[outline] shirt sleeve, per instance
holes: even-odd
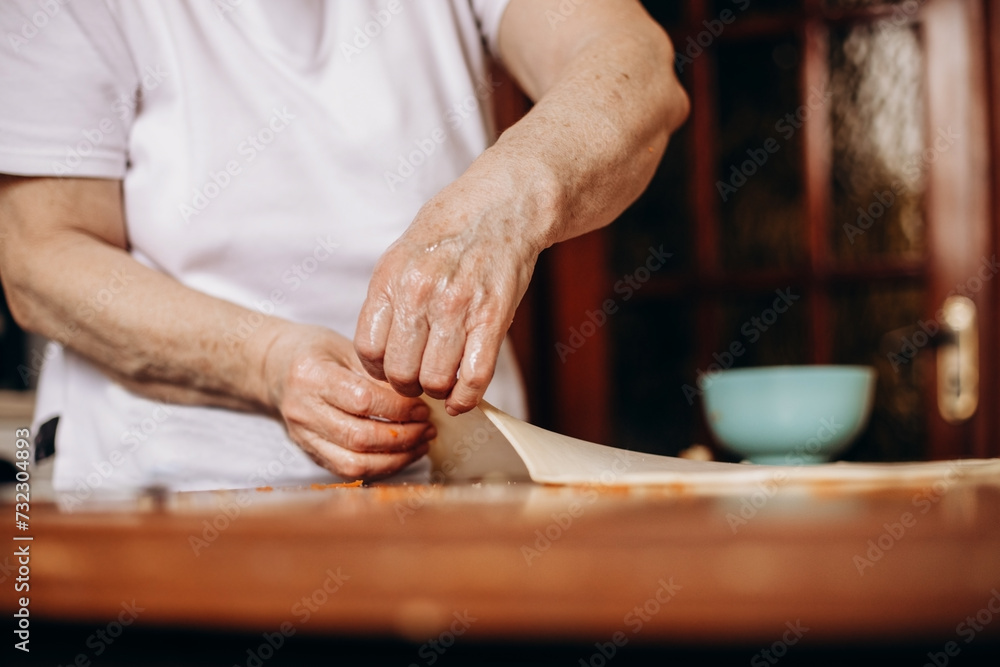
[[[502,18],[510,0],[468,0],[476,17],[482,37],[491,55],[495,58],[499,58],[499,30]]]
[[[129,128],[138,100],[138,78],[128,48],[113,14],[103,0],[4,0],[0,5],[0,34],[4,39],[0,51],[0,173],[28,176],[60,176],[124,178],[127,162]]]

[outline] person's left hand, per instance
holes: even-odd
[[[400,394],[417,397],[422,391],[434,398],[445,399],[448,412],[454,415],[470,410],[479,403],[493,375],[500,347],[529,282],[541,246],[537,239],[524,238],[523,222],[537,214],[537,205],[526,197],[518,197],[512,183],[485,182],[468,174],[427,202],[406,232],[387,250],[376,265],[354,339],[355,348],[366,370],[376,379],[385,380]]]

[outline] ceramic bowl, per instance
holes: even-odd
[[[707,421],[714,436],[720,444],[753,463],[785,465],[800,465],[826,462],[840,455],[865,428],[870,418],[877,372],[872,367],[840,365],[812,366],[778,366],[734,369],[701,376],[698,382]]]

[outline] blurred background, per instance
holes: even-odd
[[[995,182],[998,3],[955,0],[685,0],[644,4],[670,35],[677,51],[676,69],[692,101],[692,116],[674,137],[648,192],[611,227],[547,251],[514,330],[532,392],[532,420],[557,431],[638,450],[674,455],[694,443],[711,444],[718,459],[732,460],[710,441],[697,392],[698,374],[721,368],[787,364],[865,364],[878,370],[875,408],[867,430],[842,458],[875,461],[997,455],[996,291],[994,286],[997,214],[992,192]],[[934,330],[943,323],[939,311],[948,294],[967,295],[977,306],[978,405],[971,417],[949,414],[937,404],[947,378],[936,369],[939,347],[950,340]],[[643,273],[650,246],[674,253],[661,270]],[[586,323],[607,298],[619,307],[601,328]],[[630,276],[650,279],[631,293],[614,287]]]
[[[716,459],[732,458],[713,444],[703,421],[697,382],[699,374],[722,368],[785,364],[866,364],[879,371],[874,411],[869,427],[843,458],[877,461],[1000,455],[996,283],[998,120],[1000,82],[1000,8],[991,0],[646,0],[647,11],[669,32],[678,54],[674,65],[692,101],[692,116],[672,140],[662,164],[644,196],[608,228],[545,251],[512,330],[530,394],[532,422],[581,438],[654,453],[675,454],[697,442],[714,447]],[[938,371],[942,303],[951,293],[968,296],[977,308],[976,405],[970,417],[949,415],[942,405],[945,378]],[[0,388],[23,394],[37,378],[38,342],[20,332],[0,302]],[[501,128],[516,121],[530,106],[514,85],[502,85],[494,96]]]

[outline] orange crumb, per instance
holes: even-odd
[[[355,480],[354,482],[336,483],[323,484],[319,483],[314,483],[310,485],[310,488],[314,490],[322,490],[332,488],[346,488],[359,487],[364,484],[363,480]]]
[[[398,437],[399,434],[397,430],[393,429],[390,429],[389,431],[391,436],[394,438]]]
[[[595,487],[598,492],[609,495],[629,495],[631,491],[630,487],[622,485],[603,485]]]
[[[258,487],[255,489],[259,492],[268,492],[273,491],[273,487],[269,486],[261,486],[263,487]]]

